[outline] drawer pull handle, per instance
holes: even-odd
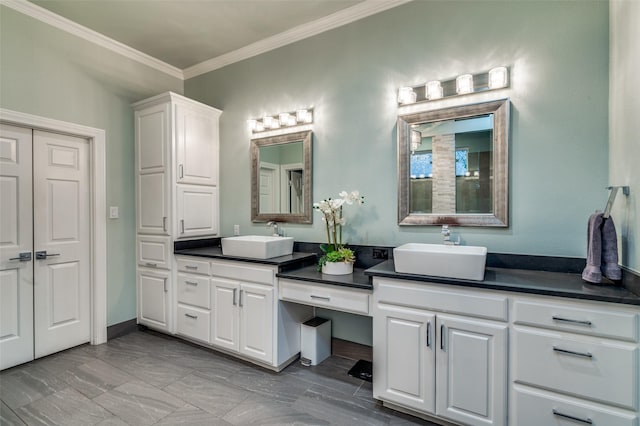
[[[151,267],[156,267],[157,265],[156,263],[146,262],[145,265]]]
[[[593,421],[589,418],[584,419],[566,414],[563,413],[556,410],[557,409],[552,409],[552,413],[556,416],[557,416],[571,420],[586,424],[593,424]]]
[[[241,289],[239,295],[239,301],[238,303],[239,307],[243,307],[243,297],[242,299],[243,291],[245,291]]]
[[[196,286],[198,285],[198,282],[190,281],[185,281],[186,284]]]
[[[426,333],[426,346],[429,347],[431,346],[431,335],[430,337],[431,321],[427,322]]]
[[[163,225],[163,231],[167,232],[167,217],[165,217],[167,216],[163,217],[162,221]]]
[[[311,295],[310,294],[310,298],[315,299],[323,300],[328,301],[330,301],[330,297],[321,296]]]
[[[237,298],[236,300],[237,294],[237,290],[235,287],[233,290],[233,305],[236,306],[237,304]]]
[[[568,323],[586,326],[591,327],[592,326],[592,322],[587,320],[577,320],[565,318],[557,316],[552,316],[552,319],[555,321]]]
[[[553,350],[558,353],[563,354],[581,357],[588,358],[590,359],[593,358],[592,354],[588,352],[584,353],[585,352],[578,352],[560,348],[553,346]]]
[[[198,317],[197,315],[193,315],[191,314],[185,313],[185,316],[192,319],[197,319]]]
[[[441,336],[440,343],[440,349],[444,351],[445,347],[444,346],[445,325],[443,324],[441,324],[440,333],[440,338]]]
[[[192,265],[185,265],[185,268],[188,269],[193,270],[197,270],[198,268],[198,266]]]

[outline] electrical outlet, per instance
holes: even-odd
[[[388,249],[380,248],[373,248],[373,251],[372,255],[373,259],[377,259],[386,260],[388,259]]]
[[[233,232],[234,236],[239,236],[240,234],[240,226],[237,224],[235,224],[233,228]]]

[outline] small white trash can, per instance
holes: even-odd
[[[331,355],[331,320],[315,317],[301,324],[301,364],[307,366],[318,364]]]

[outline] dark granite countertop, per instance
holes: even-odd
[[[583,281],[580,274],[513,269],[486,267],[484,281],[462,280],[433,277],[395,272],[393,260],[388,260],[365,270],[365,275],[435,283],[457,286],[489,289],[514,292],[553,296],[627,304],[640,306],[640,297],[624,287],[615,285],[597,285],[589,284]]]
[[[243,257],[224,255],[220,247],[213,247],[208,247],[175,249],[174,254],[179,255],[183,255],[203,257],[254,263],[279,266],[277,267],[284,269],[289,266],[302,265],[307,265],[312,262],[315,264],[316,254],[312,253],[305,253],[295,252],[289,255],[266,259],[259,259]]]
[[[343,275],[331,275],[323,274],[317,270],[317,264],[303,267],[299,269],[295,269],[287,272],[279,272],[276,277],[291,279],[313,283],[317,283],[341,286],[369,290],[373,288],[370,277],[365,274],[365,269],[355,268],[353,274]]]
[[[195,256],[279,266],[277,277],[312,283],[317,283],[369,290],[373,289],[372,280],[373,276],[434,283],[462,287],[480,288],[505,291],[617,303],[640,306],[640,296],[622,286],[614,285],[595,285],[584,282],[579,273],[568,273],[533,270],[490,267],[486,267],[484,280],[480,281],[440,278],[395,272],[393,260],[387,260],[369,268],[355,268],[353,274],[345,275],[328,275],[318,272],[316,262],[317,257],[316,253],[295,252],[290,255],[267,259],[258,259],[224,255],[218,245],[206,245],[210,241],[202,241],[202,247],[187,246],[175,247],[174,254]],[[189,242],[181,244],[193,244]]]

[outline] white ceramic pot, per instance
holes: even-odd
[[[322,273],[332,275],[342,275],[351,274],[353,271],[353,262],[326,262],[322,267]]]

